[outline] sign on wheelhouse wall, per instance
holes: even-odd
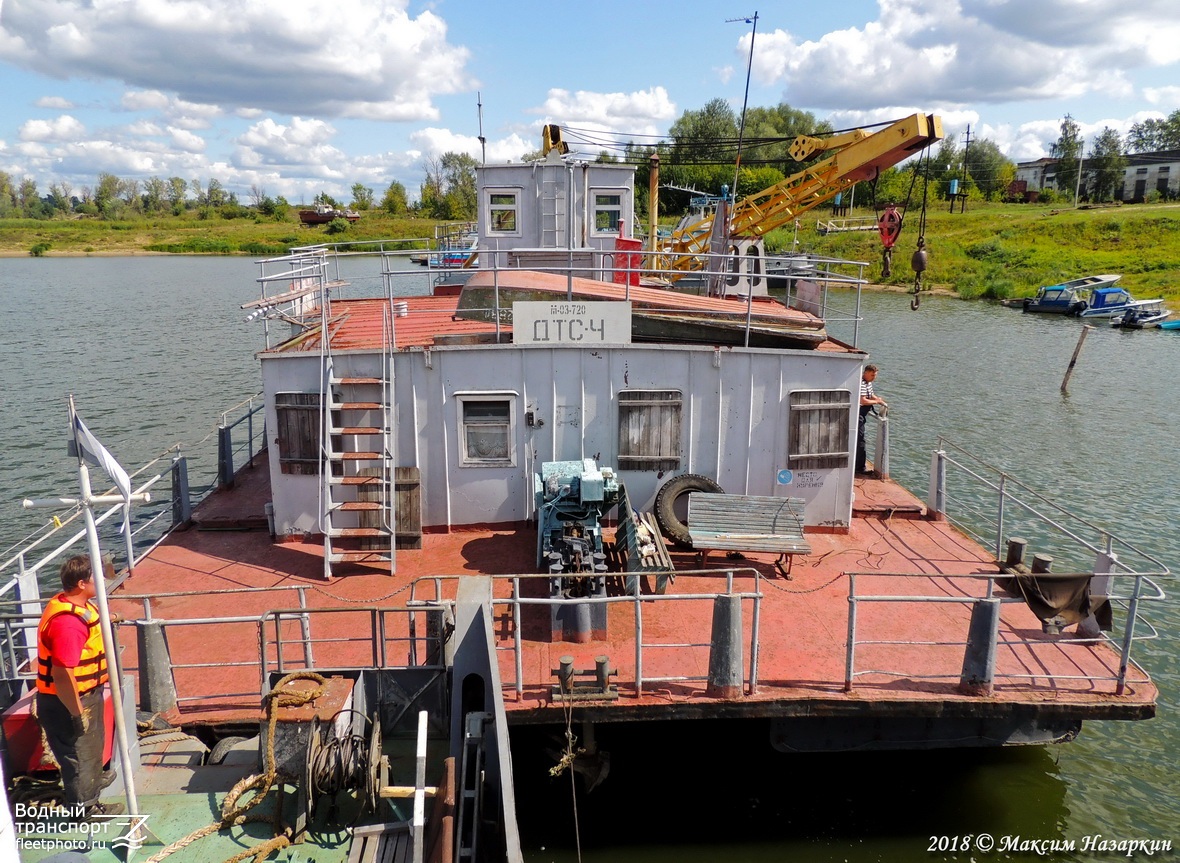
[[[519,301],[513,303],[513,339],[515,344],[565,344],[583,346],[599,344],[626,344],[631,342],[631,304],[627,302],[563,300],[559,301]]]

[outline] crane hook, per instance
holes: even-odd
[[[928,262],[928,256],[925,246],[924,236],[919,235],[917,242],[917,249],[913,254],[911,260],[911,266],[915,273],[913,292],[913,298],[911,302],[911,310],[917,310],[920,305],[920,293],[922,289],[922,274],[926,270]]]

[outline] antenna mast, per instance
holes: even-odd
[[[477,104],[478,116],[479,134],[478,139],[481,145],[481,164],[486,164],[486,139],[483,134],[482,121],[482,102],[481,93],[477,90]]]
[[[726,20],[726,23],[744,22],[752,24],[751,39],[741,117],[739,131],[734,182],[732,188],[732,201],[737,202],[738,180],[743,144],[748,97],[752,68],[752,64],[758,17],[758,12],[756,11],[752,16]]]

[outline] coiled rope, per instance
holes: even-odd
[[[199,839],[227,828],[251,822],[268,822],[273,824],[278,835],[229,858],[225,863],[237,863],[251,857],[259,863],[272,853],[291,844],[291,829],[282,827],[279,814],[264,816],[246,814],[267,796],[277,780],[290,781],[292,777],[277,772],[274,757],[275,730],[279,707],[298,707],[323,695],[324,677],[314,672],[298,671],[284,676],[263,699],[267,715],[267,742],[263,773],[247,777],[237,783],[223,799],[221,819],[195,831],[169,845],[151,857],[146,863],[159,863],[176,851],[189,846]],[[285,686],[296,680],[311,680],[318,685],[309,690],[286,691]],[[255,791],[254,796],[239,805],[239,799],[249,791]]]

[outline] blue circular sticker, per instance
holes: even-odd
[[[792,483],[793,476],[792,471],[788,469],[783,469],[778,471],[777,476],[777,480],[778,484],[785,485]]]

